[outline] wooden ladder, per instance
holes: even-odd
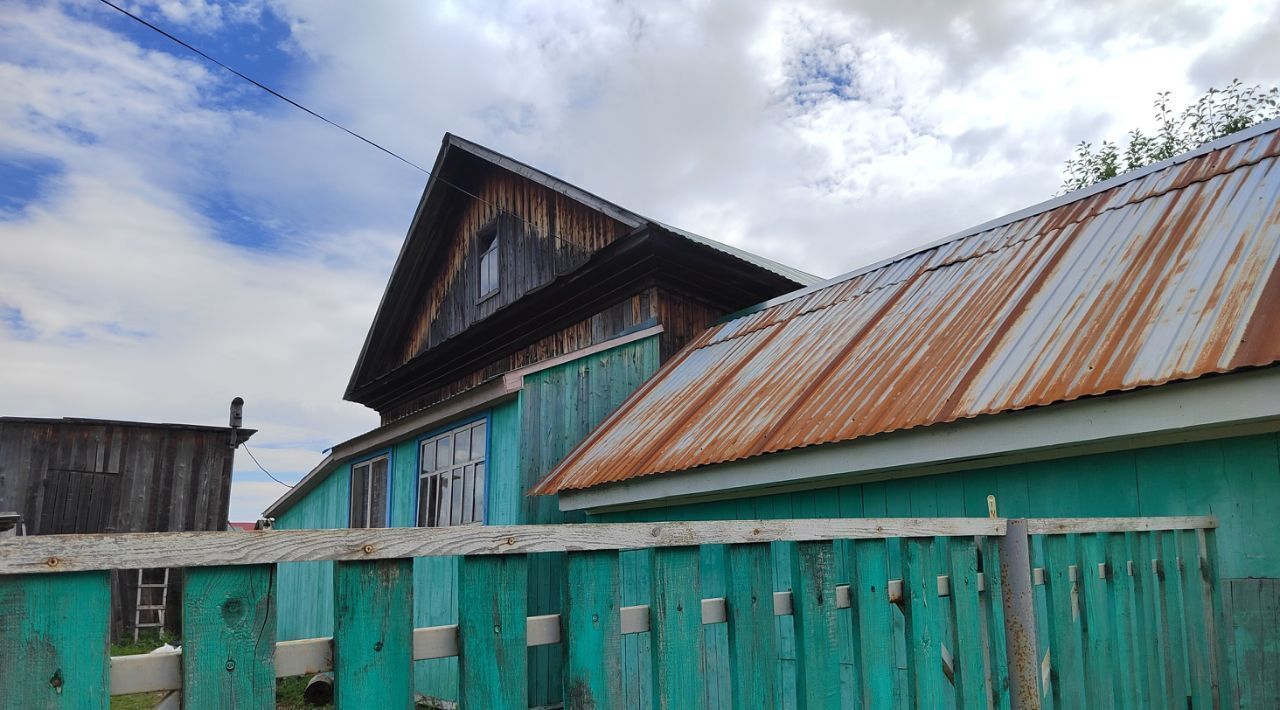
[[[138,568],[137,575],[133,631],[134,643],[138,642],[141,629],[149,628],[158,628],[163,629],[165,625],[166,606],[170,572],[167,567],[160,570],[149,570]],[[149,571],[162,571],[163,575],[160,582],[147,582],[145,573]],[[159,603],[155,603],[154,592],[149,590],[159,590]],[[153,615],[149,621],[144,621],[144,615],[149,612]],[[145,600],[150,603],[144,604],[144,598],[151,596]]]

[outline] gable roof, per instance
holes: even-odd
[[[619,206],[549,174],[485,147],[446,132],[420,201],[355,365],[345,393],[346,399],[356,399],[360,388],[386,373],[385,367],[374,363],[396,346],[404,323],[419,303],[405,294],[416,294],[431,277],[426,268],[432,257],[446,242],[449,235],[427,228],[443,214],[445,203],[454,200],[480,199],[458,184],[463,162],[477,160],[529,180],[609,217],[635,233],[647,230],[658,230],[691,244],[712,250],[721,257],[800,287],[821,283],[820,278],[774,261],[686,231],[666,226]]]
[[[767,454],[1271,364],[1280,360],[1280,121],[1273,121],[1214,142],[1196,151],[1017,212],[822,284],[783,296],[725,319],[672,358],[533,490],[538,495],[580,489]]]

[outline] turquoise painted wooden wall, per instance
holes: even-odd
[[[754,518],[947,516],[986,516],[988,494],[996,494],[1001,515],[1009,517],[1144,516],[1214,513],[1219,519],[1218,543],[1227,614],[1234,633],[1234,661],[1243,707],[1280,708],[1280,596],[1280,435],[1269,434],[1135,450],[810,491],[602,515],[592,519],[604,522]],[[707,629],[707,700],[710,707],[728,707],[727,642],[721,629]],[[647,633],[625,639],[624,660],[632,664],[626,678],[627,707],[646,707],[649,680]],[[650,551],[624,553],[622,575],[623,605],[648,603]],[[709,547],[702,552],[703,597],[724,594],[724,550]],[[783,686],[794,689],[794,639],[789,625],[782,629],[779,674]],[[775,551],[775,590],[786,589],[790,544],[780,544]],[[894,650],[904,668],[906,648]],[[841,684],[850,683],[846,663]],[[784,708],[793,696],[784,696]]]
[[[277,576],[278,598],[281,602],[277,615],[277,633],[279,641],[332,635],[333,603],[333,563],[319,562],[280,563]],[[347,527],[349,518],[350,466],[345,464],[338,467],[322,482],[305,497],[278,517],[274,526],[280,529],[318,529]]]
[[[489,439],[486,498],[486,524],[557,523],[583,519],[561,515],[553,498],[525,496],[525,491],[549,472],[554,465],[659,367],[659,344],[656,335],[527,376],[519,396],[487,411]],[[322,563],[291,563],[280,565],[278,627],[280,640],[332,635],[333,565]],[[419,627],[458,623],[457,558],[423,558],[414,560],[414,625]],[[276,526],[282,529],[336,528],[348,525],[350,467],[348,462],[334,470],[327,479],[277,519]],[[412,437],[391,446],[390,525],[402,527],[415,525],[419,437]],[[534,555],[528,562],[529,614],[558,613],[562,593],[563,563],[562,555]],[[530,651],[529,693],[536,704],[556,704],[562,696],[559,648],[538,648]],[[458,697],[458,666],[456,658],[414,662],[414,690],[441,700],[455,701]]]

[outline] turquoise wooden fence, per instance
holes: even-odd
[[[563,659],[565,702],[571,708],[842,707],[1010,708],[1143,707],[1232,707],[1212,518],[1018,520],[954,519],[827,519],[405,529],[51,536],[17,539],[0,549],[0,706],[29,708],[106,708],[111,695],[181,690],[184,708],[274,708],[275,679],[332,670],[338,708],[413,707],[412,661],[458,656],[463,708],[526,708],[530,648],[559,647]],[[108,658],[109,569],[185,567],[182,652]],[[275,642],[275,563],[304,560],[330,561],[334,565],[333,638]],[[458,554],[459,624],[415,629],[412,623],[412,557]],[[563,614],[528,615],[528,555],[565,551]],[[622,606],[619,554],[650,549],[648,605]],[[701,545],[727,545],[724,594],[706,595],[700,585]],[[706,637],[720,627],[727,633],[727,658],[709,657]],[[774,561],[778,544],[791,545],[785,582],[779,586]],[[644,637],[645,662],[624,655],[625,639]],[[779,664],[784,641],[792,660],[789,679]]]

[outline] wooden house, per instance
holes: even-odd
[[[819,281],[808,274],[636,214],[517,161],[447,134],[348,386],[345,397],[379,411],[382,426],[340,444],[292,490],[264,512],[278,529],[572,522],[584,515],[560,512],[553,500],[528,496],[526,492],[658,367],[723,315]],[[282,564],[279,574],[279,639],[332,635],[332,566],[319,563]],[[415,625],[422,626],[456,622],[456,559],[438,557],[414,561]],[[539,555],[529,572],[530,614],[558,608],[561,555]],[[531,650],[530,697],[545,705],[560,702],[560,658],[553,648]],[[422,694],[451,701],[457,697],[457,659],[417,661],[415,686]]]
[[[1002,517],[1215,515],[1230,647],[1232,695],[1249,708],[1280,708],[1280,312],[1280,120],[1217,141],[1189,153],[997,219],[877,264],[756,305],[713,324],[668,360],[534,489],[556,498],[560,511],[596,522],[831,517],[985,516],[992,495]],[[708,707],[728,707],[725,632],[707,626]],[[1055,687],[1105,649],[1040,651],[1045,688]],[[624,552],[623,605],[648,603],[649,556]],[[724,550],[702,550],[702,595],[724,595]],[[626,697],[642,698],[648,658],[632,651]],[[1087,576],[1079,536],[1068,536],[1060,553]],[[784,682],[794,683],[795,643],[783,639],[780,659]],[[1122,684],[1133,670],[1114,665],[1089,681]],[[1169,706],[1191,707],[1190,693],[1174,687]],[[1130,549],[1124,553],[1144,566],[1153,554]],[[1043,570],[1045,550],[1033,546],[1032,564]],[[1097,574],[1134,575],[1136,570],[1098,568]],[[1181,650],[1165,648],[1161,657],[1174,664]],[[1044,700],[1058,707],[1077,707],[1061,697]],[[785,554],[774,579],[787,581]],[[898,647],[898,669],[909,664]]]
[[[0,511],[20,514],[22,530],[28,535],[91,533],[225,530],[227,520],[235,449],[256,432],[241,428],[69,418],[55,419],[0,417]],[[112,598],[113,633],[133,630],[136,618],[147,624],[157,623],[158,615],[150,612],[136,617],[137,570],[115,575]],[[175,576],[164,587],[144,591],[144,605],[162,605],[173,611],[162,618],[171,631],[179,628],[180,580]],[[162,584],[166,576],[162,569],[154,583],[149,576],[146,583]]]

